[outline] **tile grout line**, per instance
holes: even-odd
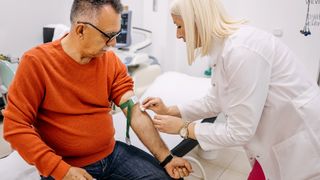
[[[239,152],[238,152],[226,167],[219,176],[217,180],[223,180],[221,179],[220,179],[224,173],[228,170],[231,165],[235,160],[236,158],[239,154]]]

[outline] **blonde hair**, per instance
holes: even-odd
[[[187,48],[188,62],[190,66],[193,63],[196,57],[201,53],[201,57],[202,56],[208,55],[210,51],[214,45],[213,38],[215,37],[219,38],[223,38],[231,34],[236,30],[237,30],[239,25],[246,21],[235,21],[230,19],[227,15],[223,7],[222,3],[218,0],[173,0],[170,10],[172,15],[176,15],[181,17],[184,23],[185,35]]]

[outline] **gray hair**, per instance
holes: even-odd
[[[96,18],[101,8],[105,5],[111,5],[114,10],[119,14],[123,11],[123,7],[120,1],[121,0],[74,0],[72,5],[70,17],[71,24],[73,24],[77,22],[78,21],[96,21]]]

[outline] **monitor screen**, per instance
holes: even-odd
[[[132,11],[124,11],[121,15],[121,32],[119,36],[115,39],[117,40],[116,47],[120,48],[122,47],[126,47],[131,45],[131,21]]]

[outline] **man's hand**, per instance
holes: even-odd
[[[142,102],[142,106],[140,106],[144,109],[149,109],[156,113],[156,114],[167,115],[169,113],[169,109],[163,102],[161,98],[155,97],[148,97]]]
[[[155,127],[158,131],[170,134],[178,134],[180,129],[181,129],[184,124],[184,121],[180,118],[172,116],[166,115],[155,115],[153,121],[153,123]]]
[[[172,178],[177,179],[184,177],[189,176],[190,173],[192,173],[192,168],[190,163],[186,160],[182,158],[176,157],[174,157],[165,167],[165,168],[167,172]]]
[[[93,180],[93,177],[88,173],[84,169],[75,167],[71,167],[63,179],[64,180]]]

